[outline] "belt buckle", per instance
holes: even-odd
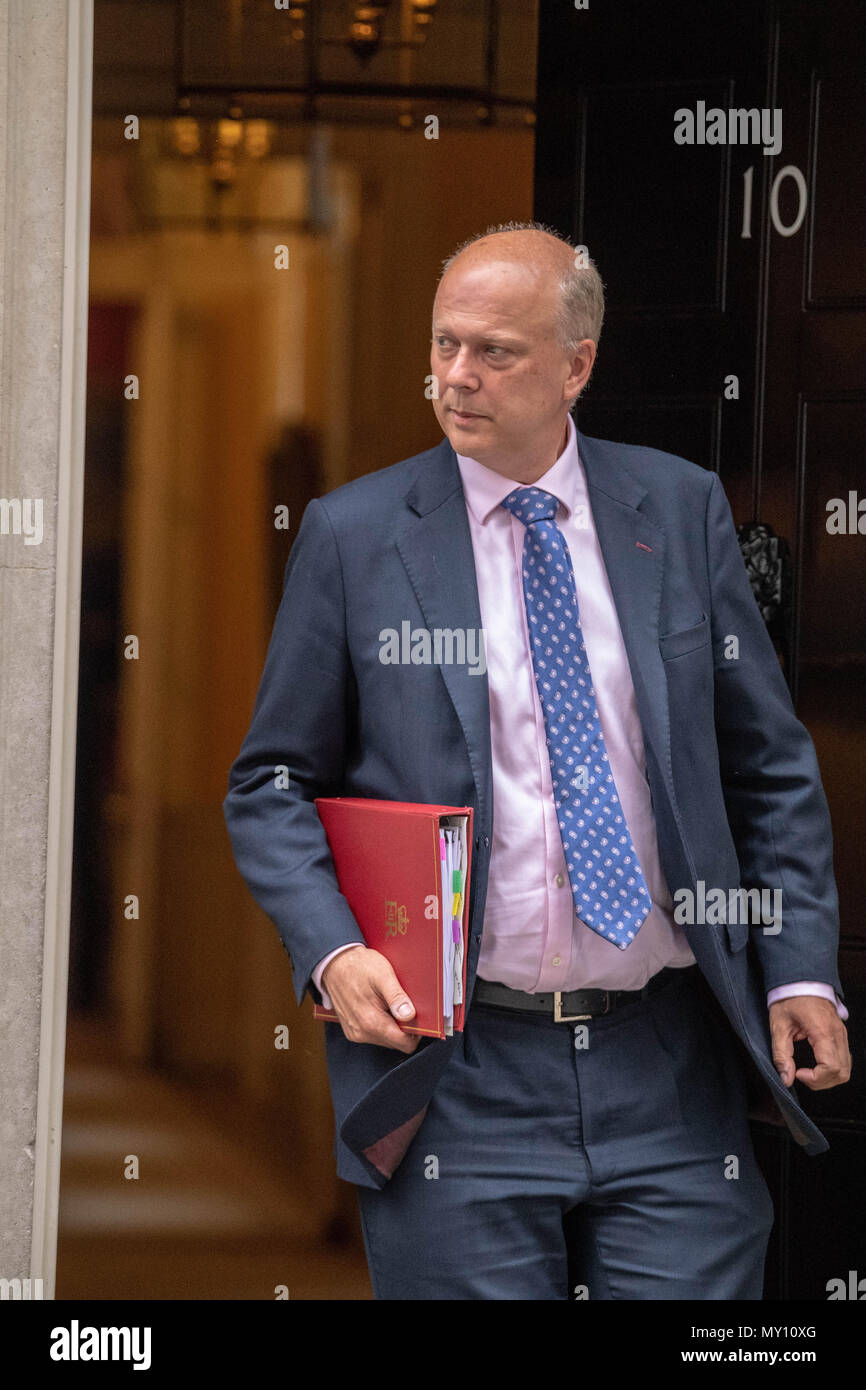
[[[561,1022],[581,1021],[593,1018],[595,1015],[590,1014],[582,1015],[563,1015],[561,1002],[562,996],[562,991],[555,991],[553,996],[554,1000],[554,1022]],[[609,1011],[606,1008],[605,1012]]]

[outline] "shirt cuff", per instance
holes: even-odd
[[[773,1003],[784,998],[808,995],[822,997],[827,999],[835,1004],[839,1016],[842,1021],[846,1021],[849,1016],[847,1008],[839,998],[832,986],[824,983],[809,981],[793,983],[777,987],[769,991],[767,998],[768,1007]]]
[[[342,952],[362,944],[357,942],[352,942],[336,948],[319,961],[312,973],[312,982],[321,995],[323,1008],[333,1012],[333,1004],[327,992],[322,985],[322,977],[325,969],[331,960]]]

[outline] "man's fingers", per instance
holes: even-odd
[[[418,1046],[419,1038],[405,1033],[398,1023],[408,1023],[417,1015],[413,1003],[402,987],[389,961],[379,953],[368,949],[342,952],[327,968],[329,991],[345,1035],[350,1041],[375,1044],[410,1053]]]
[[[393,1048],[409,1053],[415,1050],[419,1040],[417,1036],[407,1034],[393,1022],[388,1014],[384,1011],[367,1017],[356,1030],[351,1040],[366,1042]]]
[[[812,1068],[800,1067],[796,1072],[796,1080],[801,1081],[812,1089],[822,1089],[835,1086],[848,1079],[838,1067],[827,1063],[819,1062]]]
[[[830,1035],[821,1033],[809,1039],[815,1058],[815,1067],[799,1067],[796,1072],[796,1079],[801,1081],[812,1089],[824,1089],[846,1082],[850,1078],[851,1064],[846,1035]]]
[[[372,1003],[366,1002],[344,1030],[351,1041],[371,1043],[398,1049],[407,1053],[414,1051],[419,1041],[418,1036],[405,1033],[392,1018],[386,1000],[374,993]],[[414,1008],[400,989],[395,992],[395,1003],[403,998],[410,1003],[411,1013],[414,1014]]]
[[[841,1026],[828,1026],[823,1019],[798,1021],[789,1015],[781,1014],[771,1020],[772,1049],[773,1061],[784,1085],[791,1086],[796,1079],[814,1090],[830,1088],[849,1080],[851,1065],[846,1033]],[[815,1056],[815,1066],[796,1068],[793,1054],[794,1042],[803,1039],[808,1040]]]

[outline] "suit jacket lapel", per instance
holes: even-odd
[[[665,558],[665,537],[663,531],[640,509],[648,490],[612,458],[615,446],[577,433],[579,456],[586,475],[592,513],[625,644],[644,737],[652,743],[672,801],[676,805],[670,767],[670,729],[667,679],[659,647],[659,617]]]
[[[422,466],[406,498],[413,517],[395,541],[428,628],[480,630],[482,626],[471,537],[457,459],[447,437],[432,452],[432,459]],[[476,789],[479,825],[492,825],[492,780],[488,681],[486,674],[471,674],[468,667],[444,662],[439,669],[463,729]]]

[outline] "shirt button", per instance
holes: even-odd
[[[560,873],[556,875],[555,880],[556,887],[560,887],[564,886],[564,876]]]
[[[561,966],[561,958],[558,954],[552,958],[552,964],[555,966]]]

